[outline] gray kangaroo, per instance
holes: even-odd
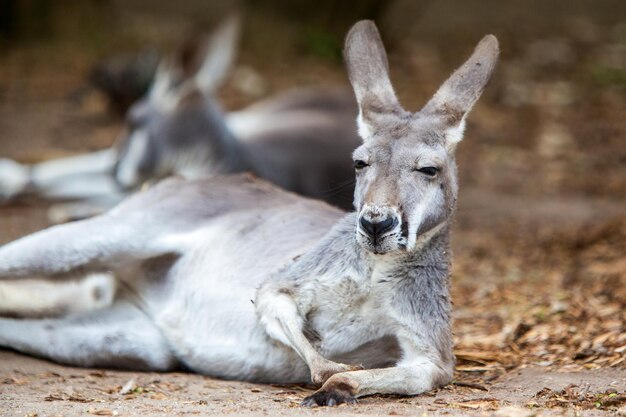
[[[357,397],[379,393],[415,395],[449,383],[454,369],[450,316],[449,277],[449,231],[457,196],[454,149],[462,137],[465,117],[486,86],[497,61],[498,43],[492,34],[481,40],[471,57],[445,82],[421,111],[412,114],[401,107],[390,83],[386,53],[373,21],[358,22],[346,37],[345,61],[359,107],[358,126],[363,142],[353,154],[356,176],[355,211],[347,214],[322,202],[306,199],[244,174],[193,180],[172,178],[131,197],[103,216],[53,227],[0,247],[0,279],[40,278],[57,279],[101,271],[112,271],[122,288],[113,304],[105,309],[66,318],[35,320],[0,319],[0,345],[70,365],[163,371],[182,365],[193,371],[223,378],[275,383],[312,382],[321,387],[301,403],[306,406],[353,403]]]
[[[131,107],[127,114],[127,132],[116,147],[92,153],[25,166],[6,159],[0,159],[0,200],[28,194],[56,200],[83,200],[90,204],[62,205],[52,218],[61,221],[109,208],[147,182],[173,175],[181,175],[187,178],[249,171],[288,190],[307,196],[323,199],[346,210],[351,207],[353,190],[350,154],[360,141],[352,125],[358,109],[351,95],[343,91],[303,89],[285,93],[265,100],[240,111],[224,114],[214,96],[215,89],[222,84],[232,67],[239,36],[239,19],[232,17],[220,26],[212,36],[189,41],[174,54],[161,62],[149,94]]]

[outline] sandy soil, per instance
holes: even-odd
[[[535,396],[545,387],[559,393],[572,384],[580,386],[594,394],[605,393],[607,389],[626,393],[626,373],[613,369],[606,369],[571,373],[546,371],[535,367],[519,369],[486,385],[481,389],[457,386],[450,386],[433,393],[409,398],[375,396],[361,399],[357,405],[322,409],[302,409],[297,404],[313,390],[302,386],[270,386],[218,380],[202,376],[177,373],[162,374],[120,372],[69,368],[8,352],[0,352],[0,402],[3,416],[70,416],[89,415],[148,416],[223,415],[275,416],[324,414],[337,416],[374,415],[438,416],[443,415],[460,416],[471,414],[504,416],[561,415],[566,412],[561,408],[539,409],[542,399]],[[576,415],[587,416],[605,415],[602,410],[578,410]],[[121,391],[128,383],[130,388]]]

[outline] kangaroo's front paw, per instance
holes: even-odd
[[[29,182],[29,168],[10,159],[0,158],[0,203],[8,201],[16,197],[20,194],[24,192]]]
[[[343,390],[339,388],[333,388],[331,389],[320,389],[313,394],[305,398],[301,403],[301,405],[306,407],[327,406],[336,406],[343,403],[350,404],[356,404],[357,402],[356,398],[347,390]]]
[[[364,368],[359,365],[350,365],[332,362],[333,361],[325,361],[315,365],[311,370],[311,379],[314,384],[318,386],[322,385],[332,376],[339,373],[351,371],[361,370]]]

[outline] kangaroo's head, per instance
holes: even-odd
[[[162,60],[147,95],[132,106],[127,113],[127,128],[118,145],[118,160],[114,175],[119,184],[127,188],[135,187],[147,180],[200,168],[212,159],[219,159],[219,155],[208,155],[215,150],[206,145],[207,140],[216,139],[223,133],[223,117],[214,96],[215,91],[227,76],[233,63],[239,36],[239,20],[235,16],[227,20],[211,35],[190,40],[174,54]]]
[[[471,57],[445,81],[430,101],[416,114],[403,109],[396,97],[389,78],[387,57],[376,26],[370,21],[361,21],[355,25],[347,35],[344,54],[350,80],[359,105],[358,130],[364,142],[353,154],[356,177],[354,204],[357,214],[356,236],[359,244],[373,253],[380,254],[401,250],[414,251],[423,237],[430,235],[449,220],[454,210],[457,196],[457,179],[454,152],[457,143],[462,139],[466,115],[482,93],[494,69],[498,54],[498,43],[494,36],[488,35],[480,41]]]

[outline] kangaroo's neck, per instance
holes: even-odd
[[[203,175],[216,175],[240,172],[249,170],[249,166],[242,144],[226,124],[224,115],[220,107],[211,99],[205,99],[201,105],[187,111],[183,116],[188,119],[179,124],[186,130],[177,137],[178,148],[177,152],[172,152],[170,158],[174,159],[170,163],[178,174],[192,178]]]
[[[450,261],[449,240],[449,225],[445,222],[434,227],[427,232],[417,237],[415,246],[412,250],[389,254],[375,255],[358,248],[364,253],[363,258],[367,263],[367,269],[370,273],[370,278],[379,279],[380,274],[384,275],[384,279],[391,281],[413,279],[426,275],[430,276],[435,275],[447,281]]]
[[[249,170],[250,164],[248,163],[246,154],[244,151],[244,145],[229,128],[222,110],[218,107],[216,103],[210,102],[207,110],[213,120],[211,120],[214,134],[214,138],[209,138],[210,145],[213,149],[214,154],[218,157],[214,161],[216,171],[215,174],[222,174],[240,172]]]

